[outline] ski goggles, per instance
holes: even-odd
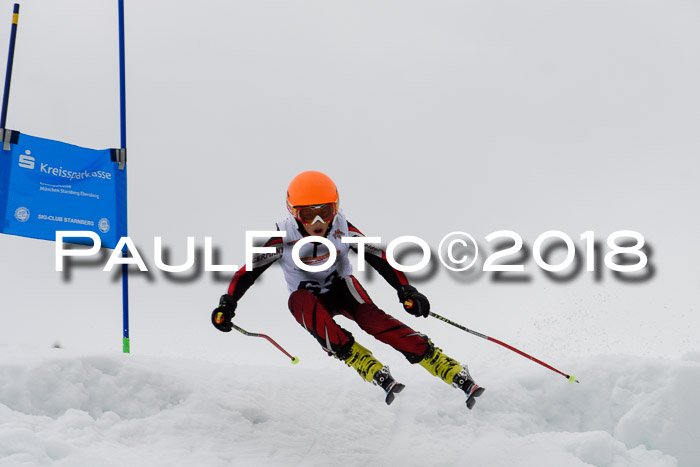
[[[305,224],[310,225],[320,221],[327,224],[331,222],[337,213],[337,202],[311,206],[297,206],[297,207],[288,205],[290,211],[296,219]]]

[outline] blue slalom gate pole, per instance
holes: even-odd
[[[2,107],[2,112],[0,118],[0,128],[5,129],[6,127],[6,123],[9,100],[10,88],[16,39],[18,20],[19,10],[20,4],[14,4],[12,25],[6,73]]]
[[[124,0],[118,0],[119,32],[119,53],[120,75],[120,115],[121,137],[121,148],[126,150],[126,115],[125,62],[125,45],[124,22]],[[123,313],[123,353],[130,353],[129,322],[128,270],[127,264],[122,264],[122,291]],[[127,257],[127,248],[122,249],[122,257]]]

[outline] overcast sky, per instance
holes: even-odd
[[[288,182],[301,170],[323,170],[337,182],[345,215],[367,235],[380,236],[385,243],[401,235],[419,235],[435,249],[443,236],[458,229],[474,235],[486,256],[496,250],[484,237],[503,228],[517,232],[529,248],[543,231],[560,230],[572,237],[585,261],[582,233],[593,230],[605,253],[607,236],[618,230],[638,230],[652,248],[648,279],[634,284],[621,281],[600,263],[600,279],[583,270],[561,284],[545,276],[528,253],[520,258],[529,282],[494,283],[492,273],[451,274],[441,265],[429,279],[417,282],[437,312],[544,357],[604,353],[675,356],[698,347],[700,286],[697,207],[700,142],[700,5],[685,1],[498,1],[492,2],[336,1],[126,1],[129,232],[149,265],[153,264],[153,237],[160,234],[173,250],[172,262],[184,262],[186,236],[212,236],[224,262],[243,265],[245,230],[268,230],[285,217],[284,198]],[[94,148],[119,146],[117,0],[22,1],[8,127],[25,133]],[[61,345],[100,352],[121,350],[121,286],[97,265],[75,269],[70,282],[54,270],[54,243],[2,235],[0,239],[1,318],[0,341],[12,345]],[[177,283],[158,271],[131,277],[132,349],[138,353],[181,354],[246,361],[250,344],[261,361],[280,361],[276,349],[241,336],[223,336],[211,327],[208,316],[228,284],[207,274]],[[311,365],[333,365],[289,315],[281,272],[274,266],[239,303],[239,325],[272,335]],[[379,306],[427,334],[453,354],[498,359],[504,353],[434,321],[413,319],[400,308],[393,290],[380,279],[358,275]],[[3,0],[0,4],[0,51],[6,52],[13,3]],[[381,347],[344,320],[365,346]],[[401,358],[382,347],[381,354]]]

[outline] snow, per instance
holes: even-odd
[[[0,364],[0,466],[181,466],[268,465],[274,466],[381,465],[419,465],[542,466],[655,467],[700,465],[697,421],[700,417],[700,401],[693,392],[700,384],[700,354],[694,352],[678,360],[606,355],[570,360],[565,364],[577,370],[581,384],[574,384],[529,362],[514,362],[509,372],[493,366],[480,369],[479,381],[488,388],[472,412],[466,409],[462,395],[416,366],[395,375],[408,383],[392,406],[385,406],[381,390],[365,382],[338,362],[334,369],[283,368],[194,360],[132,355],[77,355],[62,349],[41,350],[25,348],[20,351],[4,349]]]
[[[74,261],[66,274],[56,273],[54,243],[11,236],[0,237],[0,466],[229,466],[400,465],[696,467],[700,465],[698,400],[700,349],[698,212],[700,155],[700,6],[699,2],[502,0],[497,2],[392,0],[346,2],[271,0],[260,2],[153,0],[126,2],[127,96],[129,168],[129,232],[151,272],[130,274],[131,355],[121,355],[122,315],[119,276],[101,272],[107,258]],[[630,229],[642,233],[650,249],[648,278],[632,284],[598,262],[596,271],[564,271],[564,282],[546,277],[528,252],[508,258],[525,266],[519,282],[499,281],[489,272],[453,273],[441,266],[409,278],[429,299],[434,312],[515,346],[580,379],[578,385],[503,348],[430,319],[415,319],[402,311],[394,290],[373,272],[356,275],[379,307],[432,339],[449,355],[467,364],[486,392],[473,411],[466,411],[461,395],[345,321],[341,322],[408,386],[392,406],[385,406],[381,392],[326,355],[286,310],[287,292],[279,267],[272,266],[240,301],[235,322],[247,330],[267,333],[302,360],[296,367],[286,363],[278,350],[260,339],[220,334],[210,324],[210,314],[232,275],[204,273],[165,274],[154,268],[154,236],[161,236],[174,264],[184,263],[187,237],[194,236],[200,253],[204,237],[212,237],[221,264],[243,264],[246,230],[269,230],[286,215],[284,190],[293,176],[306,169],[325,171],[338,183],[344,213],[365,234],[389,240],[409,234],[425,239],[434,250],[448,232],[467,231],[484,247],[478,265],[496,250],[485,236],[503,229],[519,233],[528,249],[543,231],[560,230],[575,240],[581,266],[588,257],[581,233],[594,230],[601,261],[609,234]],[[116,3],[112,0],[22,0],[7,128],[96,149],[119,146],[119,114]],[[0,51],[7,49],[13,0],[0,7]]]

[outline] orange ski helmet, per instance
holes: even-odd
[[[339,200],[338,192],[335,183],[326,175],[317,171],[307,171],[299,174],[290,182],[287,192],[287,208],[294,218],[305,224],[313,224],[319,219],[325,223],[330,223],[338,212]]]

